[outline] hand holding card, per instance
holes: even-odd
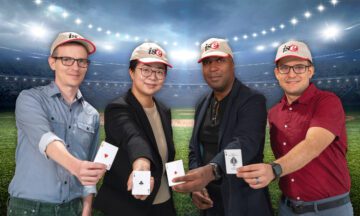
[[[228,174],[236,174],[237,172],[237,168],[243,166],[242,160],[242,156],[241,149],[225,149],[224,152],[225,156],[226,172]]]
[[[167,175],[168,181],[170,187],[176,185],[183,183],[184,182],[179,182],[175,183],[171,181],[176,177],[184,176],[185,174],[184,168],[183,166],[183,162],[182,160],[178,160],[176,161],[170,162],[165,164],[166,168]]]
[[[150,195],[151,190],[150,189],[150,175],[151,175],[150,171],[133,171],[132,174],[132,195]]]
[[[111,167],[117,153],[118,149],[119,148],[104,141],[101,144],[94,160],[94,162],[102,163],[106,165],[108,167],[105,169],[110,170]]]

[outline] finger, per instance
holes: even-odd
[[[90,162],[89,164],[89,168],[94,169],[106,169],[106,165],[102,163],[94,162]]]
[[[150,191],[152,192],[154,185],[154,177],[151,177],[150,180]]]
[[[189,174],[187,174],[184,176],[177,177],[173,178],[172,182],[176,182],[174,183],[178,182],[185,181],[185,182],[194,180],[194,176],[193,175],[188,173]]]
[[[246,179],[247,178],[254,178],[260,176],[261,176],[261,171],[259,170],[254,170],[252,171],[240,173],[238,171],[237,176],[237,177]]]

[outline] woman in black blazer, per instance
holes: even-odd
[[[160,90],[165,80],[168,66],[171,67],[167,60],[165,51],[155,43],[143,43],[134,50],[130,60],[129,73],[132,80],[132,86],[125,96],[119,98],[108,104],[105,110],[105,125],[106,141],[120,148],[119,149],[113,164],[111,170],[107,172],[104,178],[103,183],[94,201],[94,207],[107,215],[144,216],[164,215],[169,216],[176,215],[172,198],[172,194],[167,181],[165,170],[165,163],[174,160],[175,153],[174,144],[172,139],[171,116],[170,110],[154,98],[154,94]],[[132,181],[131,173],[135,170],[146,171],[151,170],[151,184],[152,191],[149,196],[139,195],[135,196],[131,195]]]

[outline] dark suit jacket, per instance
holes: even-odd
[[[221,183],[221,192],[223,199],[225,215],[230,216],[236,215],[249,216],[263,216],[272,215],[272,210],[267,188],[255,190],[250,188],[244,180],[238,178],[234,175],[226,175],[226,171],[224,149],[241,149],[242,153],[243,165],[263,162],[263,154],[267,113],[266,108],[266,101],[264,96],[251,90],[236,79],[235,80],[228,99],[225,112],[220,125],[218,154],[210,161],[218,164],[223,172]],[[202,99],[196,109],[195,116],[195,123],[192,136],[189,147],[190,148],[189,157],[189,168],[192,169],[205,165],[202,160],[202,155],[203,147],[199,140],[200,128],[213,94],[211,93]]]
[[[119,149],[112,166],[111,170],[106,173],[101,187],[95,199],[94,207],[102,211],[107,215],[128,215],[130,216],[145,215],[152,203],[159,189],[163,170],[163,166],[154,135],[149,121],[141,105],[130,90],[125,96],[119,98],[108,104],[105,110],[105,125],[106,141],[120,148]],[[131,191],[127,191],[127,183],[129,176],[132,171],[132,164],[136,159],[142,157],[148,158],[151,162],[151,175],[155,178],[154,188],[151,194],[145,201],[137,200],[131,195]],[[174,144],[172,139],[171,116],[171,111],[159,102],[155,101],[160,116],[166,139],[168,150],[168,161],[173,161],[175,154]]]

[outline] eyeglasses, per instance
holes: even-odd
[[[301,64],[292,66],[286,65],[282,65],[278,66],[278,69],[280,74],[287,74],[289,73],[292,68],[294,72],[296,74],[301,74],[305,73],[308,69],[308,68],[312,66],[313,65],[304,65]]]
[[[60,57],[54,56],[51,58],[57,59],[61,59],[62,64],[65,66],[72,66],[76,60],[78,66],[82,68],[87,68],[90,63],[90,60],[86,59],[77,59],[70,57]]]
[[[141,72],[141,75],[145,77],[146,78],[150,77],[154,72],[156,79],[161,80],[165,79],[166,73],[165,69],[149,67],[142,66],[144,67],[139,68]]]

